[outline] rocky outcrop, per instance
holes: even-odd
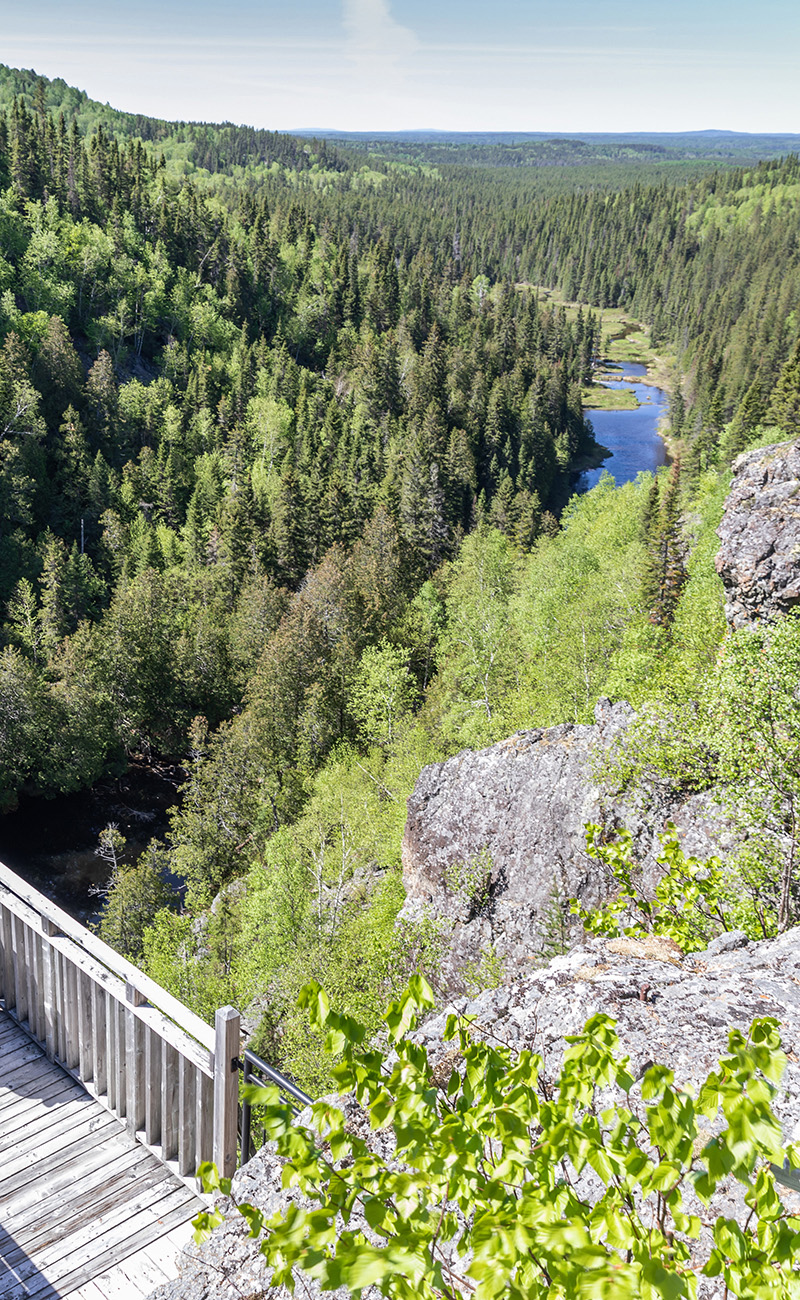
[[[800,602],[800,441],[792,441],[745,453],[733,465],[733,481],[718,534],[722,544],[715,563],[726,592],[726,618],[737,629],[753,621],[768,621],[795,608]]]
[[[684,956],[667,940],[593,940],[528,975],[469,1000],[462,998],[426,1022],[416,1033],[435,1065],[453,1063],[453,1043],[442,1041],[447,1014],[455,1008],[475,1018],[472,1033],[518,1050],[529,1049],[543,1056],[545,1081],[557,1077],[568,1035],[579,1031],[595,1012],[605,1012],[616,1021],[622,1052],[630,1057],[632,1075],[639,1078],[653,1061],[673,1068],[677,1085],[696,1089],[727,1049],[729,1026],[747,1031],[755,1017],[772,1016],[778,1020],[788,1063],[773,1105],[787,1141],[800,1137],[800,930],[796,929],[773,941],[749,944],[743,934],[723,935],[703,953]],[[266,1286],[263,1262],[241,1219],[233,1214],[203,1248],[189,1247],[179,1261],[181,1278],[155,1291],[151,1300],[230,1300],[234,1297],[264,1300],[288,1300],[285,1291]],[[235,1193],[269,1213],[284,1209],[297,1192],[281,1189],[281,1160],[269,1146],[236,1176]],[[702,1219],[707,1223],[720,1214],[741,1220],[746,1217],[741,1184],[723,1183]],[[349,1126],[390,1154],[386,1133],[371,1134],[358,1107],[348,1098],[343,1102]],[[723,1295],[723,1284],[702,1278],[698,1291],[699,1300],[715,1300]],[[315,1284],[304,1279],[295,1293],[314,1300],[322,1296]],[[781,1189],[785,1204],[800,1213],[800,1195]],[[640,1104],[637,1085],[624,1104]],[[699,1246],[707,1252],[707,1231]]]
[[[225,1221],[201,1248],[190,1243],[178,1257],[179,1278],[154,1290],[149,1300],[291,1300],[290,1293],[282,1286],[266,1286],[267,1271],[264,1259],[258,1252],[258,1242],[249,1237],[246,1223],[225,1197],[216,1202],[226,1215]],[[308,1205],[297,1188],[283,1189],[281,1181],[283,1162],[272,1143],[268,1143],[234,1177],[232,1190],[237,1202],[254,1205],[268,1218],[278,1212],[284,1212],[292,1202]],[[364,1138],[369,1136],[372,1148],[385,1159],[392,1153],[388,1135],[372,1133],[364,1113],[351,1097],[329,1098],[343,1110],[349,1130]],[[295,1296],[303,1300],[322,1300],[323,1294],[315,1282],[297,1273]],[[344,1289],[324,1293],[325,1300],[349,1300],[350,1290]],[[370,1230],[356,1208],[350,1226],[355,1230]],[[363,1300],[382,1300],[376,1288],[370,1287],[363,1292]],[[301,1113],[298,1124],[309,1117]]]
[[[585,851],[585,824],[592,821],[608,828],[629,828],[646,875],[654,878],[658,833],[670,819],[675,822],[689,851],[706,857],[715,851],[723,834],[720,822],[712,816],[710,799],[702,795],[679,801],[666,786],[624,797],[604,785],[597,773],[604,755],[634,717],[629,705],[599,701],[594,725],[561,725],[545,730],[525,731],[482,751],[466,751],[447,761],[424,768],[410,798],[403,847],[403,873],[407,899],[402,916],[410,921],[425,916],[441,927],[447,942],[440,973],[443,986],[454,992],[464,988],[464,980],[491,952],[510,975],[520,975],[546,950],[556,928],[564,939],[565,905],[570,896],[595,906],[606,895],[606,876]]]

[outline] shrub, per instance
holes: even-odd
[[[298,1126],[274,1089],[253,1089],[253,1100],[265,1105],[268,1130],[285,1159],[284,1186],[298,1188],[312,1202],[309,1209],[295,1202],[268,1220],[253,1206],[239,1205],[264,1256],[274,1284],[294,1289],[296,1271],[315,1278],[324,1292],[344,1287],[356,1298],[371,1284],[391,1300],[492,1300],[693,1299],[699,1277],[720,1278],[727,1296],[787,1299],[800,1293],[800,1219],[789,1214],[779,1198],[775,1176],[786,1182],[800,1165],[800,1149],[784,1146],[770,1102],[785,1061],[774,1020],[754,1020],[749,1037],[731,1030],[729,1051],[695,1097],[677,1086],[668,1067],[651,1065],[633,1097],[634,1082],[610,1018],[596,1014],[568,1044],[559,1079],[547,1087],[540,1056],[474,1041],[467,1020],[450,1017],[446,1036],[459,1042],[448,1078],[437,1076],[424,1049],[410,1037],[418,1013],[432,1007],[433,993],[419,976],[384,1016],[393,1057],[364,1047],[365,1032],[350,1019],[333,1013],[319,985],[308,985],[301,996],[313,1028],[326,1034],[328,1050],[341,1056],[334,1070],[340,1091],[353,1093],[376,1130],[392,1130],[395,1150],[386,1160],[346,1129],[342,1111],[325,1101],[313,1106],[309,1127]],[[706,1224],[683,1207],[687,1191],[706,1205],[723,1178],[737,1179],[745,1188],[746,1222],[719,1217]],[[207,1188],[231,1189],[210,1165],[202,1167]],[[217,1211],[195,1220],[200,1238],[223,1217]],[[609,1106],[609,1088],[615,1087],[625,1100]],[[702,1143],[700,1120],[717,1135]]]

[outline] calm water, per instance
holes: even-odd
[[[176,775],[133,769],[122,778],[99,783],[95,790],[48,800],[22,798],[18,811],[0,818],[0,859],[84,922],[96,920],[100,900],[94,890],[108,878],[108,868],[95,852],[99,831],[112,820],[128,838],[128,857],[143,849],[150,836],[165,833],[167,808],[176,801]],[[620,485],[635,478],[640,471],[652,471],[666,463],[666,448],[656,429],[667,404],[666,394],[658,388],[635,382],[635,378],[646,374],[646,366],[631,362],[619,370],[624,379],[605,381],[608,388],[632,388],[641,406],[634,410],[589,412],[596,440],[612,453],[599,468],[581,473],[572,489],[580,494],[595,486],[603,472],[608,471]]]
[[[603,381],[605,386],[612,389],[633,389],[640,404],[638,408],[631,410],[588,411],[588,416],[593,426],[595,439],[612,453],[599,468],[585,471],[579,476],[574,491],[584,493],[597,484],[603,472],[609,472],[619,486],[631,480],[641,471],[653,471],[667,463],[666,447],[658,432],[659,419],[666,414],[668,396],[661,389],[641,383],[629,382],[627,378],[646,375],[646,367],[639,363],[627,363],[620,371],[626,379]]]

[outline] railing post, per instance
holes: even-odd
[[[229,1006],[216,1010],[215,1021],[214,1109],[213,1159],[221,1176],[232,1177],[235,1172],[237,1163],[238,1100],[238,1067],[237,1060],[240,1048],[240,1014],[235,1008]]]
[[[124,1030],[126,1081],[126,1117],[128,1130],[133,1137],[137,1131],[145,1128],[145,1090],[146,1086],[144,1028],[143,1024],[129,1011],[128,1007],[140,1007],[146,1003],[146,999],[130,981],[126,981],[125,991]]]
[[[51,943],[43,942],[42,948],[43,986],[42,996],[44,1025],[42,1035],[47,1057],[51,1060],[56,1060],[58,1053],[57,1043],[58,1039],[57,980],[57,955]],[[46,918],[41,917],[41,931],[46,938],[53,937],[58,933],[58,927]]]

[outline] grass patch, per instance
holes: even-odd
[[[617,363],[638,362],[646,366],[651,378],[663,388],[667,388],[670,367],[674,364],[674,357],[653,350],[647,326],[631,317],[627,311],[621,308],[602,308],[587,304],[566,301],[553,291],[539,288],[538,293],[541,304],[564,308],[569,321],[575,320],[580,309],[585,314],[590,311],[600,320],[601,332],[601,350],[606,360]],[[596,404],[590,397],[585,399],[585,404],[597,409],[629,409],[628,405],[609,406]],[[595,386],[585,391],[593,395]],[[532,288],[533,286],[520,284],[520,288]]]
[[[636,396],[632,389],[611,389],[599,384],[582,389],[582,404],[586,410],[625,410],[638,409],[639,403]]]

